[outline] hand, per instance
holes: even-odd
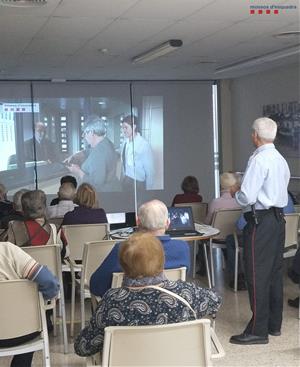
[[[81,169],[77,164],[69,164],[71,165],[67,166],[68,170],[72,173],[76,175],[80,178],[82,179],[84,175],[84,173]]]

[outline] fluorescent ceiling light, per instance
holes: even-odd
[[[140,63],[144,63],[153,60],[169,53],[173,51],[182,46],[183,43],[182,40],[168,40],[168,41],[153,48],[146,52],[134,57],[131,61],[136,64]]]
[[[300,54],[300,45],[295,45],[297,46],[294,46],[282,49],[282,50],[270,53],[257,57],[245,60],[235,63],[227,65],[222,66],[216,69],[215,74],[217,74],[230,71],[238,70],[254,66],[265,63],[274,61],[283,58],[298,54]]]

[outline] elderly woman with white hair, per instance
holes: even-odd
[[[209,203],[207,215],[204,222],[207,224],[211,224],[214,212],[219,209],[231,209],[240,208],[240,205],[236,201],[231,195],[231,189],[239,184],[239,177],[237,174],[229,172],[225,172],[220,175],[221,197],[214,199]]]
[[[157,325],[175,323],[197,319],[209,315],[214,315],[220,307],[221,299],[213,290],[202,288],[193,283],[181,281],[168,281],[163,272],[165,260],[163,248],[160,241],[150,233],[137,233],[121,244],[119,255],[121,265],[125,274],[122,287],[108,290],[101,300],[87,327],[83,329],[75,341],[75,352],[81,356],[89,356],[101,352],[104,339],[104,330],[106,326],[151,325]]]

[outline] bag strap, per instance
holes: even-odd
[[[188,301],[179,295],[171,291],[161,287],[153,285],[148,285],[150,286],[146,286],[143,288],[153,288],[161,291],[162,292],[166,293],[181,301],[183,303],[191,310],[196,320],[197,318],[197,316],[195,311],[188,302]]]

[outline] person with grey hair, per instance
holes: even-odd
[[[113,145],[106,135],[106,122],[98,117],[99,116],[91,115],[87,120],[83,134],[86,141],[90,147],[88,151],[85,159],[81,165],[72,162],[70,158],[70,163],[67,167],[69,171],[76,175],[80,182],[86,182],[94,186],[97,192],[104,192],[119,191],[118,181],[116,176],[117,158],[117,154]]]
[[[166,269],[182,267],[186,267],[188,271],[190,265],[190,253],[188,244],[184,241],[172,239],[165,232],[169,226],[170,222],[168,216],[168,211],[166,205],[162,202],[158,200],[150,200],[139,207],[137,218],[137,223],[139,230],[151,233],[159,239],[163,246],[165,257],[165,261],[164,268]],[[111,286],[113,272],[120,272],[122,271],[119,259],[119,253],[120,243],[117,243],[109,254],[91,277],[90,282],[90,287],[91,293],[97,296],[102,296]]]
[[[22,196],[24,193],[30,191],[27,189],[22,189],[18,191],[13,195],[13,210],[7,215],[2,218],[0,227],[7,230],[8,228],[8,223],[13,220],[17,220],[16,221],[20,220],[24,220],[24,216],[23,214],[21,200]],[[1,238],[5,238],[1,233]]]
[[[50,218],[63,218],[66,213],[74,210],[74,209],[77,205],[78,204],[74,204],[73,200],[75,196],[76,192],[76,190],[73,184],[69,182],[66,182],[61,185],[59,189],[58,194],[59,201],[57,205],[53,205],[48,207],[47,210],[47,217]]]
[[[13,203],[8,200],[7,199],[7,190],[4,184],[0,183],[0,220],[4,217],[10,214],[10,213],[13,209]]]
[[[22,208],[24,219],[23,221],[13,221],[9,222],[7,236],[8,234],[8,241],[13,243],[19,247],[35,245],[43,245],[55,243],[56,235],[56,227],[49,224],[46,219],[46,196],[44,192],[40,190],[32,190],[24,193],[21,198]]]
[[[229,172],[225,172],[220,175],[221,196],[210,201],[208,205],[208,211],[204,223],[211,224],[213,216],[216,210],[221,209],[233,209],[240,208],[240,205],[236,201],[231,195],[230,191],[231,187],[233,187],[239,182],[238,177],[235,173]]]
[[[252,140],[256,149],[250,158],[240,186],[233,187],[231,191],[238,204],[242,206],[245,219],[247,223],[243,230],[244,254],[244,265],[252,313],[252,317],[242,334],[231,336],[230,343],[247,345],[252,344],[267,344],[269,340],[268,335],[281,336],[283,301],[283,253],[285,237],[285,223],[283,209],[288,203],[288,186],[290,175],[288,164],[281,154],[276,150],[273,143],[277,132],[277,125],[275,121],[264,117],[254,121],[253,125]]]

